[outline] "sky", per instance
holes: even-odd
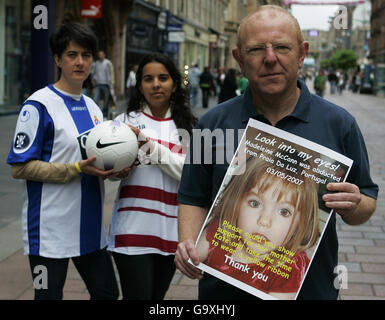
[[[301,29],[312,29],[329,30],[329,17],[333,17],[336,16],[339,5],[291,5],[292,13],[297,19],[300,25]],[[358,4],[354,11],[353,18],[353,29],[359,24],[361,24],[365,19],[368,23],[370,21],[370,17],[371,7],[370,1],[366,0],[365,4]]]
[[[330,16],[334,16],[339,6],[337,5],[292,5],[292,13],[297,19],[302,30],[303,29],[318,29],[327,31],[329,29],[329,25],[328,21]]]

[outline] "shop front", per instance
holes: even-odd
[[[182,67],[179,60],[180,56],[180,44],[185,42],[185,33],[182,28],[183,28],[184,20],[174,15],[169,11],[167,11],[166,16],[167,17],[166,22],[167,40],[164,44],[164,53],[168,55],[182,71]]]
[[[137,0],[133,9],[126,23],[126,64],[125,80],[132,66],[139,63],[143,57],[147,54],[163,51],[165,32],[164,30],[158,28],[158,15],[162,12],[160,8],[151,5],[143,1]]]
[[[376,57],[375,61],[374,84],[374,91],[377,96],[381,97],[385,97],[385,52]]]
[[[185,33],[185,42],[181,46],[180,54],[181,58],[180,59],[183,66],[190,66],[194,64],[198,64],[199,68],[202,70],[209,65],[209,55],[210,35],[209,31],[191,23],[186,22],[183,26],[183,30]]]
[[[30,28],[31,14],[31,1],[27,0],[0,0],[0,115],[16,113],[22,103],[30,94],[30,83],[29,79],[30,73],[30,48],[31,32]]]

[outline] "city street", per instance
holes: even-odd
[[[348,226],[339,219],[338,224],[339,250],[339,264],[345,266],[349,272],[347,276],[348,288],[340,291],[341,299],[385,299],[385,197],[384,193],[385,181],[385,152],[384,148],[385,132],[383,125],[385,118],[385,99],[367,95],[354,94],[346,91],[341,95],[325,95],[327,99],[347,109],[356,119],[361,129],[366,142],[371,166],[371,174],[374,180],[378,184],[380,189],[377,204],[377,208],[371,219],[365,224],[358,226]]]
[[[372,95],[354,94],[349,91],[332,95],[327,91],[325,98],[347,109],[356,119],[362,131],[367,145],[371,166],[372,177],[379,186],[380,191],[377,203],[377,209],[370,221],[360,226],[349,226],[338,219],[338,233],[340,246],[339,253],[339,263],[347,268],[347,288],[343,288],[340,292],[340,299],[385,299],[385,196],[383,191],[385,186],[385,150],[384,146],[385,136],[384,124],[385,120],[385,98],[376,97]],[[33,299],[33,288],[28,260],[23,254],[21,236],[21,226],[20,222],[21,208],[20,182],[12,179],[10,167],[5,162],[10,148],[17,115],[0,117],[0,151],[2,162],[0,169],[0,204],[0,300],[5,299],[20,300]],[[179,299],[197,300],[197,280],[191,280],[177,272],[174,277],[172,284],[166,296],[168,300]],[[64,300],[81,300],[89,298],[86,288],[76,270],[71,263],[65,287]],[[117,184],[106,180],[105,223],[108,226]],[[197,116],[201,116],[207,110],[197,106],[193,111]],[[210,107],[214,106],[216,101],[212,96],[210,100]],[[125,109],[123,104],[118,107],[118,112]],[[312,88],[311,82],[307,84]]]

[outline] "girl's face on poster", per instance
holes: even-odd
[[[272,248],[265,243],[270,242],[277,246],[284,246],[284,242],[287,236],[295,216],[295,208],[291,202],[291,191],[288,192],[278,200],[281,186],[281,182],[275,181],[265,192],[259,192],[258,185],[254,186],[242,199],[239,209],[239,213],[237,225],[243,230],[243,235],[247,232],[264,240],[260,242],[253,241],[254,245],[247,246],[259,253],[265,253],[260,247],[269,248],[269,252]]]

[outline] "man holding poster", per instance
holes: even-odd
[[[243,140],[237,153],[241,153],[244,145],[248,156],[246,161],[237,167],[237,172],[227,173],[223,192],[220,191],[209,217],[197,244],[198,251],[201,262],[212,268],[276,298],[285,299],[294,299],[309,265],[309,257],[306,251],[315,245],[319,237],[318,201],[317,196],[318,185],[315,179],[303,178],[301,167],[293,164],[282,167],[284,163],[302,163],[304,168],[308,162],[298,157],[298,147],[296,154],[290,156],[290,162],[276,159],[275,164],[271,163],[268,153],[259,152],[250,144],[246,146]],[[280,148],[271,155],[275,157],[285,154]],[[247,141],[254,140],[252,134],[250,138],[251,127],[246,133]],[[282,156],[289,160],[288,153]]]
[[[354,225],[366,222],[375,210],[378,187],[371,179],[367,152],[364,141],[355,119],[343,109],[315,95],[311,94],[305,84],[296,78],[310,45],[303,40],[298,23],[292,15],[280,7],[274,6],[262,6],[243,20],[238,31],[238,43],[232,54],[250,83],[244,94],[232,99],[209,111],[199,121],[197,129],[216,130],[233,130],[233,140],[227,138],[222,141],[215,140],[209,147],[212,154],[216,154],[217,149],[228,149],[236,147],[241,137],[236,134],[238,129],[244,129],[251,118],[328,148],[354,161],[346,182],[327,183],[328,193],[322,196],[322,205],[337,212],[346,223]],[[189,277],[201,279],[199,285],[199,299],[254,299],[255,297],[238,288],[201,271],[188,262],[189,258],[197,266],[201,260],[195,244],[210,207],[217,195],[229,164],[221,159],[213,159],[212,163],[187,161],[184,167],[178,197],[179,205],[179,243],[175,260],[176,266]],[[338,263],[337,259],[338,247],[335,213],[332,213],[309,270],[297,298],[302,299],[337,299],[339,290],[334,287],[334,269]],[[196,151],[193,134],[191,143],[190,156],[197,160],[196,154],[199,150],[202,161],[206,150],[204,146]]]

